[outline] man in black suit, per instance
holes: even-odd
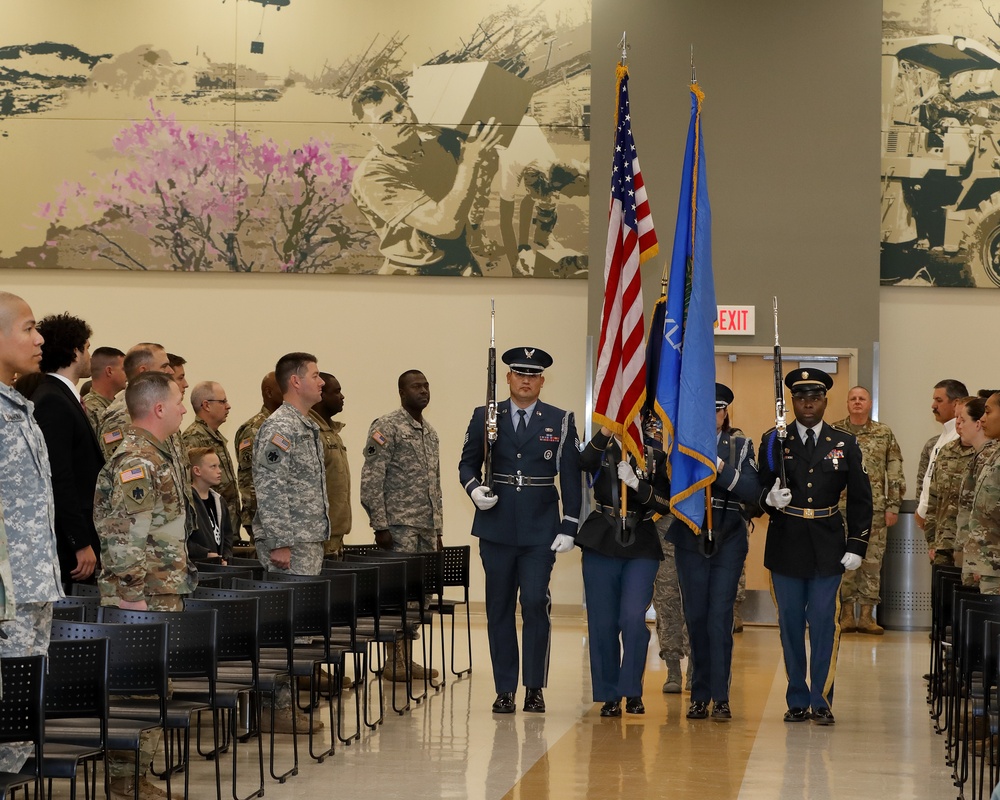
[[[515,618],[516,604],[520,601],[522,620],[522,678],[526,691],[524,711],[540,713],[546,711],[542,690],[546,684],[549,660],[551,599],[548,590],[555,554],[573,550],[582,500],[579,445],[573,414],[538,400],[544,381],[543,371],[552,364],[552,358],[539,348],[514,348],[504,353],[501,359],[511,368],[507,375],[511,400],[498,402],[498,436],[492,448],[492,486],[483,485],[485,408],[475,409],[467,431],[459,468],[461,483],[477,507],[472,532],[479,540],[480,553],[486,576],[486,601],[488,632],[497,699],[493,706],[494,713],[512,713],[515,709],[514,698],[518,680],[518,647]]]
[[[45,340],[42,349],[41,370],[45,375],[32,397],[35,418],[45,437],[51,466],[55,513],[55,528],[58,556],[64,584],[92,581],[101,548],[92,517],[97,476],[105,460],[76,387],[77,381],[91,375],[90,344],[91,329],[85,321],[67,314],[48,316],[37,324]]]
[[[823,422],[827,401],[826,394],[833,384],[831,376],[819,369],[794,369],[784,380],[792,395],[795,422],[789,426],[783,442],[772,429],[763,435],[758,476],[766,489],[765,502],[770,517],[763,564],[770,570],[788,683],[786,722],[814,721],[820,725],[834,724],[832,706],[837,652],[839,645],[839,590],[844,571],[858,568],[866,552],[872,516],[872,489],[855,436]],[[809,682],[806,673],[805,629],[808,622],[810,643]],[[846,522],[837,506],[843,489],[847,488]],[[786,485],[781,486],[783,462]]]

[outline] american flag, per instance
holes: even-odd
[[[645,401],[646,389],[644,329],[640,266],[659,251],[631,128],[627,67],[619,65],[617,69],[617,104],[615,146],[605,270],[605,290],[596,376],[594,421],[610,429],[622,439],[623,452],[632,452],[641,464],[643,457],[643,437],[637,418]]]

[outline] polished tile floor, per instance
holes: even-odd
[[[320,764],[309,759],[302,739],[300,773],[282,786],[268,779],[265,796],[277,799],[323,797],[424,800],[443,798],[560,798],[649,798],[739,800],[894,798],[943,800],[957,796],[944,766],[942,737],[933,734],[924,697],[928,647],[927,633],[890,632],[881,638],[853,635],[845,636],[840,649],[834,727],[782,723],[785,683],[776,628],[749,628],[737,637],[732,697],[733,722],[687,721],[683,715],[690,696],[660,694],[665,672],[652,639],[646,677],[646,715],[602,720],[590,698],[585,622],[567,617],[554,622],[553,663],[545,715],[516,714],[502,717],[489,713],[494,696],[483,617],[474,618],[474,674],[452,682],[401,717],[389,711],[384,726]],[[191,796],[200,800],[214,797],[214,771],[205,761],[194,766]],[[279,755],[286,759],[290,750],[286,736]]]

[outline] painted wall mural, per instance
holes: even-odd
[[[1000,287],[1000,3],[987,0],[883,0],[882,90],[881,279],[883,285],[899,285]]]
[[[526,3],[441,1],[433,6],[390,0],[367,4],[314,0],[6,0],[0,42],[0,158],[5,190],[0,196],[0,267],[255,272],[387,274],[587,278],[591,0],[530,0]]]

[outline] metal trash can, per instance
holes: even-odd
[[[888,629],[899,630],[929,630],[931,626],[931,567],[927,554],[927,545],[922,530],[916,525],[915,516],[917,500],[903,500],[897,523],[888,529],[886,547],[882,565],[881,590],[882,603],[878,606],[877,617],[879,624]]]

